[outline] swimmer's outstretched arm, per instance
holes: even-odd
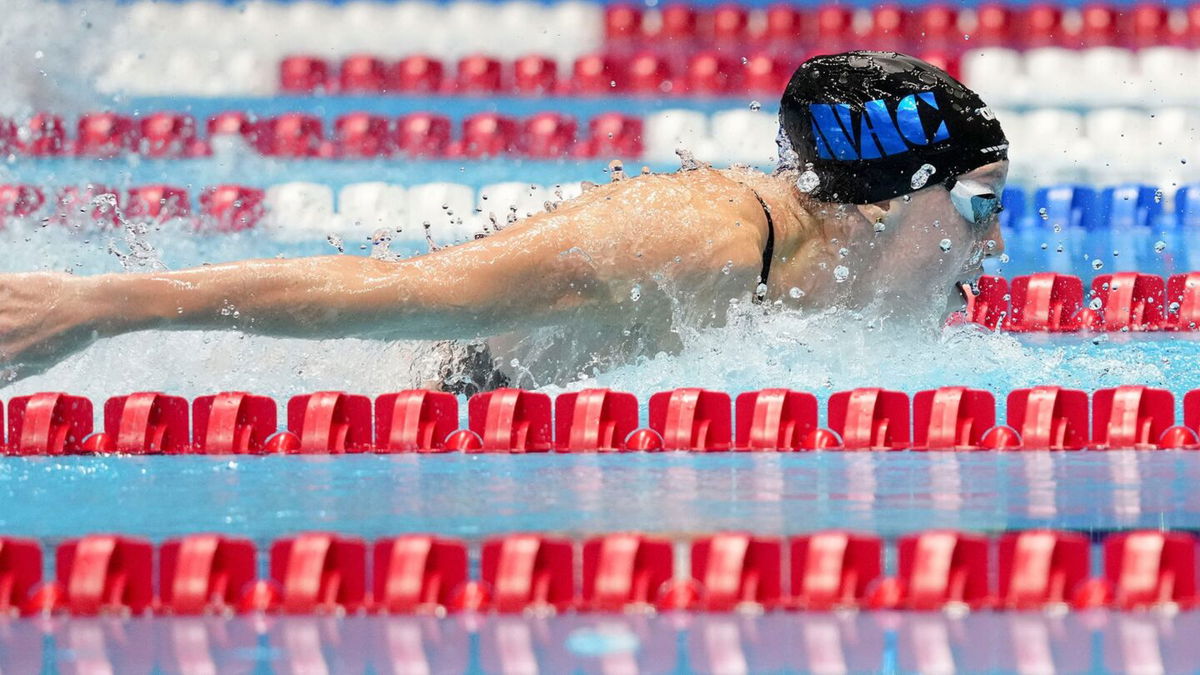
[[[753,287],[766,227],[761,210],[749,191],[713,172],[682,185],[655,177],[606,186],[551,213],[537,215],[490,237],[396,263],[348,255],[288,260],[253,260],[171,272],[80,277],[47,273],[0,275],[0,365],[20,365],[22,371],[42,369],[99,337],[149,329],[238,329],[262,335],[310,337],[381,337],[397,339],[438,339],[486,336],[524,327],[562,323],[583,312],[592,317],[610,313],[616,326],[630,320],[630,286],[662,273],[696,285],[697,292],[716,291],[699,285],[727,285],[738,295]],[[715,273],[730,262],[731,274]]]

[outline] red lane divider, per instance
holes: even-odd
[[[576,118],[556,112],[538,113],[522,119],[494,113],[481,113],[462,120],[458,139],[453,139],[451,118],[432,112],[416,112],[395,118],[359,112],[346,113],[334,119],[329,130],[321,117],[295,112],[257,119],[236,111],[217,114],[207,120],[207,138],[200,138],[195,118],[184,113],[161,110],[138,120],[115,113],[86,113],[79,118],[75,140],[68,139],[62,118],[43,113],[30,118],[6,146],[9,152],[32,157],[70,156],[110,158],[135,154],[154,159],[182,159],[211,156],[214,142],[221,138],[237,139],[264,156],[283,158],[329,158],[362,159],[394,157],[424,157],[475,158],[502,155],[515,155],[542,158],[607,156],[615,152],[630,160],[642,155],[641,118],[610,112],[591,118],[585,135],[580,135]],[[0,194],[0,202],[19,215],[40,209],[44,195],[27,186],[22,194]],[[18,128],[14,122],[0,117],[0,128]],[[180,187],[175,189],[167,198],[187,195]],[[614,124],[620,132],[620,139],[613,138]],[[146,203],[152,209],[157,201]]]
[[[826,531],[785,539],[741,533],[721,533],[691,541],[683,566],[675,559],[685,551],[669,540],[633,533],[610,534],[579,542],[537,534],[514,534],[487,539],[476,548],[460,540],[415,533],[373,542],[329,533],[308,533],[275,541],[269,548],[269,578],[256,579],[257,550],[249,540],[202,533],[161,543],[155,564],[154,548],[148,541],[116,535],[93,535],[63,542],[57,549],[54,581],[42,583],[42,551],[37,541],[0,537],[0,607],[25,614],[141,614],[150,610],[177,615],[223,613],[341,614],[345,613],[440,614],[445,612],[546,613],[563,612],[828,610],[850,608],[961,611],[986,608],[1023,611],[1055,608],[1190,609],[1199,605],[1196,550],[1200,541],[1193,533],[1146,530],[1110,534],[1102,541],[1103,575],[1090,579],[1091,541],[1079,533],[1052,530],[1007,532],[994,538],[950,530],[931,530],[904,536],[895,541],[897,575],[884,577],[885,544],[878,536],[840,531]],[[468,576],[472,548],[480,558],[479,578]],[[576,568],[582,559],[581,585],[577,587]]]
[[[816,396],[783,388],[740,393],[735,406],[727,393],[690,387],[651,395],[647,427],[639,427],[639,404],[634,394],[598,388],[562,394],[554,402],[544,393],[505,388],[472,396],[467,404],[468,428],[460,428],[458,399],[449,394],[418,389],[386,394],[374,399],[344,392],[320,392],[292,397],[287,404],[286,430],[277,430],[277,405],[273,399],[238,391],[199,397],[189,406],[185,399],[152,391],[110,398],[104,405],[104,431],[93,434],[92,401],[65,393],[38,393],[9,401],[7,445],[0,444],[1,455],[97,454],[299,454],[484,452],[499,453],[670,451],[711,452],[729,451],[782,452],[825,450],[858,451],[1095,450],[1118,449],[1200,449],[1200,389],[1183,396],[1184,424],[1176,424],[1174,394],[1166,390],[1128,384],[1092,393],[1049,385],[1015,390],[1007,395],[1005,426],[996,424],[996,402],[991,392],[963,387],[945,387],[909,394],[872,387],[831,394],[827,408],[828,428],[819,427]]]

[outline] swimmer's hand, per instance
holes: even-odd
[[[38,373],[71,354],[84,348],[98,337],[100,325],[95,314],[96,304],[87,300],[88,280],[61,273],[0,274],[0,383]]]

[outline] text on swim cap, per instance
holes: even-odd
[[[908,152],[914,147],[949,139],[950,135],[944,120],[940,118],[939,108],[933,92],[925,91],[900,98],[893,111],[886,100],[874,100],[864,103],[862,112],[855,112],[849,104],[809,104],[814,142],[818,158],[844,160],[873,159]],[[931,137],[927,130],[927,125],[936,124],[936,129]]]

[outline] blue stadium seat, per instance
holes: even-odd
[[[1150,226],[1156,223],[1162,213],[1161,194],[1154,186],[1139,184],[1124,184],[1104,188],[1101,193],[1099,203],[1095,211],[1095,222],[1093,226],[1104,227],[1117,227]]]

